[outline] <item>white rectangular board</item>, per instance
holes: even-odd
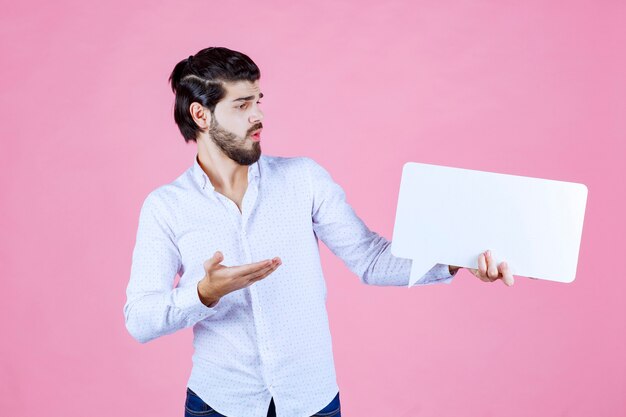
[[[514,275],[567,283],[575,279],[588,190],[584,184],[410,162],[403,167],[391,248],[393,256],[413,259],[409,288],[437,263],[478,269],[478,256],[489,248],[497,262],[506,261]]]

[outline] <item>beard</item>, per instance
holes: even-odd
[[[262,127],[261,122],[254,126],[247,132],[245,137],[242,139],[233,133],[222,128],[217,121],[214,114],[212,114],[211,123],[209,129],[209,134],[214,143],[220,148],[225,155],[240,165],[251,165],[259,160],[261,153],[261,149],[260,142],[252,142],[251,148],[248,148],[246,141],[250,133]]]

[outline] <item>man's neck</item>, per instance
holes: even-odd
[[[215,190],[223,194],[230,194],[242,189],[246,190],[248,182],[248,166],[240,165],[225,155],[212,142],[208,145],[204,142],[198,141],[198,148],[197,152],[199,164],[210,180]]]

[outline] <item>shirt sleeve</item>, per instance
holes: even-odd
[[[126,291],[127,299],[124,308],[125,323],[128,331],[139,343],[145,343],[160,336],[172,333],[180,329],[190,326],[214,313],[217,305],[212,308],[205,306],[200,300],[197,290],[197,283],[202,277],[184,286],[179,285],[173,289],[174,280],[181,267],[181,257],[178,249],[174,242],[172,230],[168,223],[168,214],[153,191],[145,200],[141,208],[135,246],[133,251],[130,278]]]
[[[368,228],[346,201],[344,190],[332,178],[327,170],[310,158],[306,158],[309,167],[310,183],[312,199],[312,213],[313,229],[317,238],[321,239],[331,252],[340,258],[348,268],[360,278],[361,282],[367,285],[386,286],[406,286],[409,282],[412,259],[394,257],[391,252],[391,242]],[[415,285],[424,285],[442,283],[451,283],[454,276],[450,274],[447,265],[437,264],[426,273]]]

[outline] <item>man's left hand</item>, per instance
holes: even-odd
[[[485,252],[480,254],[478,258],[478,269],[467,268],[471,273],[482,281],[487,282],[493,282],[501,278],[505,285],[510,286],[514,285],[514,280],[507,263],[503,261],[498,265],[492,255],[490,249]],[[450,270],[454,272],[461,267],[456,266],[449,266]]]

